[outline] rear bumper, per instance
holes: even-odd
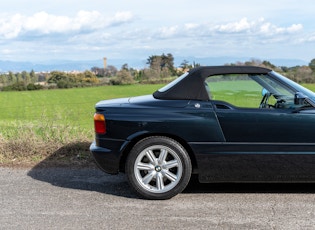
[[[99,168],[106,172],[106,173],[113,174],[118,174],[119,170],[119,163],[120,157],[117,156],[117,153],[116,153],[109,149],[96,146],[96,144],[97,143],[93,142],[90,147],[90,150],[95,161]]]

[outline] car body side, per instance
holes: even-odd
[[[173,139],[180,143],[186,150],[191,158],[193,173],[198,174],[199,182],[254,182],[258,181],[279,182],[315,182],[315,145],[314,141],[315,129],[315,109],[299,113],[299,116],[282,110],[266,111],[251,109],[237,108],[221,101],[190,99],[158,99],[151,95],[137,97],[100,101],[96,106],[96,113],[105,115],[107,134],[96,134],[95,141],[90,148],[98,166],[107,173],[114,174],[124,171],[126,158],[129,152],[138,141],[151,136],[165,136]],[[269,124],[264,115],[268,113],[268,117],[276,118],[277,122]],[[222,105],[230,109],[220,109]],[[296,120],[296,124],[290,123]],[[300,125],[301,129],[295,127]]]

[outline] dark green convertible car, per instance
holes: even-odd
[[[196,174],[200,183],[223,182],[315,182],[315,96],[313,92],[269,69],[249,66],[211,66],[192,69],[169,84],[150,95],[102,101],[96,104],[96,111],[94,118],[96,137],[90,148],[97,165],[108,174],[126,173],[131,187],[142,197],[148,199],[168,199],[183,191],[190,180],[192,174]]]

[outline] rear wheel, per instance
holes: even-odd
[[[126,171],[130,185],[141,197],[148,199],[168,199],[183,191],[190,179],[192,167],[189,156],[184,148],[176,141],[170,138],[159,136],[154,136],[142,140],[135,145],[128,156],[126,164]]]

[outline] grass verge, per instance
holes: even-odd
[[[89,148],[92,137],[85,131],[69,125],[56,125],[52,123],[43,123],[40,125],[11,125],[11,129],[7,129],[0,137],[0,165],[3,166],[20,166],[19,167],[32,166],[36,165],[45,167],[50,166],[90,166],[94,165],[93,161],[90,155]]]

